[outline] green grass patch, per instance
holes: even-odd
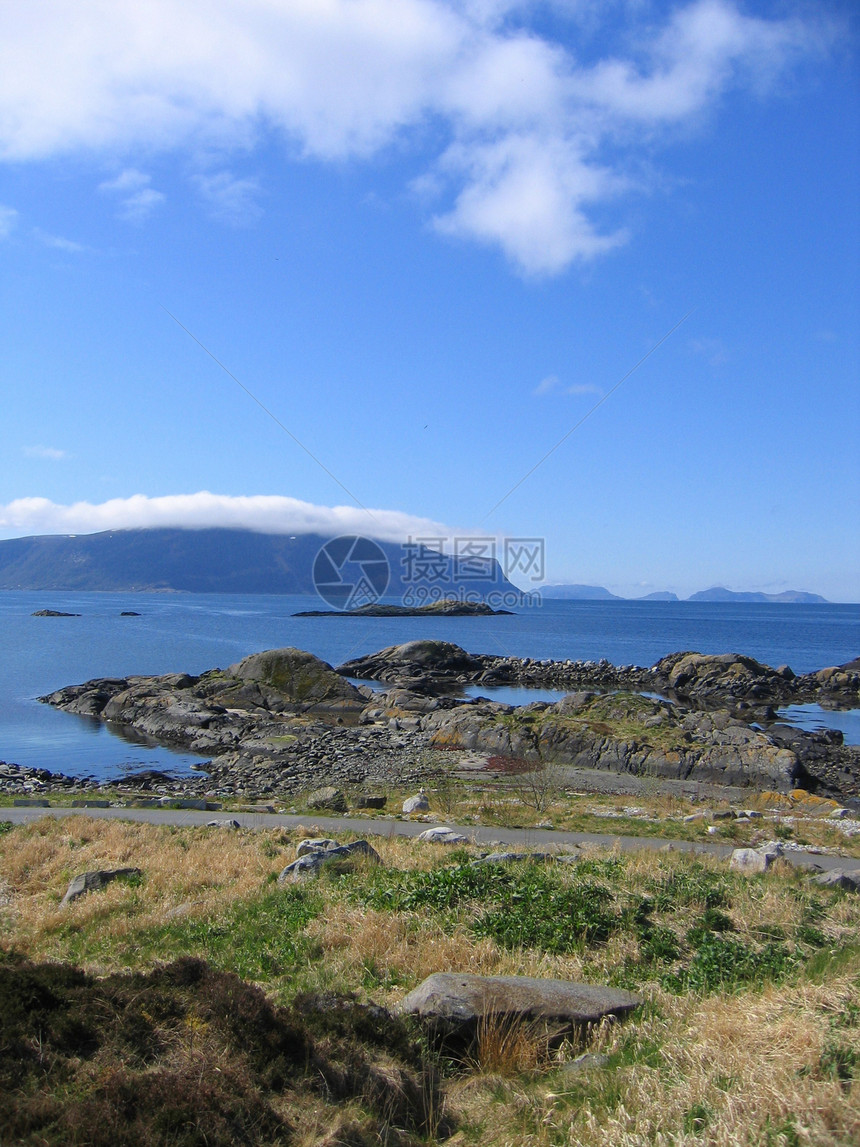
[[[307,947],[300,933],[323,908],[323,900],[317,891],[297,887],[267,890],[255,897],[233,903],[218,917],[180,917],[157,926],[132,930],[118,937],[82,930],[72,921],[58,935],[67,958],[76,962],[110,961],[124,967],[134,967],[187,955],[203,958],[214,968],[235,973],[246,979],[264,982],[284,975],[306,956]]]
[[[529,947],[548,953],[572,952],[584,943],[605,941],[621,920],[613,892],[588,878],[596,869],[575,870],[573,880],[540,865],[524,864],[520,866],[460,864],[426,871],[396,872],[383,870],[372,873],[368,881],[352,893],[363,903],[377,909],[399,911],[429,910],[445,914],[468,906],[471,930],[475,936],[489,936],[505,948]]]
[[[799,953],[788,948],[783,944],[769,943],[760,948],[754,948],[738,940],[694,927],[688,934],[693,950],[692,958],[677,971],[666,974],[661,981],[668,990],[676,992],[692,991],[707,994],[719,991],[728,992],[750,984],[781,981],[794,969],[800,958]]]
[[[653,896],[655,909],[663,911],[699,904],[703,909],[716,909],[727,906],[730,901],[732,878],[727,874],[715,871],[698,862],[693,862],[687,867],[678,869],[649,883],[649,888]]]

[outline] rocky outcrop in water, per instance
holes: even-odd
[[[534,765],[545,763],[626,775],[788,791],[800,785],[842,799],[860,796],[860,748],[844,746],[839,732],[807,733],[774,721],[774,712],[762,699],[782,683],[787,688],[798,680],[786,670],[773,670],[749,658],[674,654],[649,670],[595,663],[519,661],[471,654],[448,642],[419,641],[393,647],[335,670],[299,649],[284,649],[255,654],[228,668],[193,676],[179,673],[155,677],[102,678],[62,689],[42,700],[69,712],[95,718],[157,742],[207,756],[205,791],[264,795],[371,781],[412,784],[427,774],[421,760],[428,750],[464,749]],[[517,707],[457,695],[464,681],[496,682],[505,677],[520,683],[581,685],[557,703],[536,702]],[[371,674],[393,685],[384,694],[353,686],[342,674]],[[665,697],[640,694],[663,682]],[[850,686],[858,675],[851,669],[837,670]]]
[[[495,609],[483,602],[477,602],[445,599],[416,607],[386,604],[370,604],[349,610],[313,610],[294,613],[294,617],[311,617],[315,618],[330,617],[425,617],[447,616],[456,617],[479,616],[512,616],[511,610]]]
[[[293,792],[332,783],[357,784],[367,781],[418,780],[421,771],[416,764],[415,749],[427,738],[417,735],[408,740],[395,722],[355,728],[372,694],[354,687],[324,662],[302,651],[283,649],[253,655],[225,670],[216,669],[195,677],[184,673],[97,679],[60,689],[40,700],[67,712],[101,720],[118,731],[128,730],[151,741],[206,757],[205,777],[185,779],[182,786],[189,791],[239,792],[256,796]]]
[[[704,707],[751,707],[816,701],[831,707],[860,707],[860,667],[854,662],[798,676],[787,666],[774,669],[742,654],[709,655],[692,652],[671,653],[651,667],[615,666],[606,660],[539,660],[468,653],[458,646],[438,641],[421,641],[390,647],[341,665],[337,671],[351,677],[377,680],[425,693],[442,693],[463,684],[512,685],[569,690],[653,692]]]

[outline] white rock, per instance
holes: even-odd
[[[449,844],[458,844],[467,843],[467,838],[452,828],[445,826],[437,826],[428,829],[418,835],[417,840],[427,842]]]
[[[424,790],[422,788],[417,795],[407,798],[403,803],[402,810],[404,814],[420,813],[429,811],[430,807],[429,801]]]
[[[783,856],[784,852],[783,845],[777,841],[767,842],[756,849],[750,848],[738,848],[733,851],[730,862],[730,867],[747,875],[762,873],[766,871],[777,858]]]
[[[299,842],[296,851],[296,856],[300,857],[307,854],[315,852],[325,852],[339,847],[338,842],[329,838],[308,838]]]

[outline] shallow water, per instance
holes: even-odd
[[[860,745],[860,709],[842,710],[832,710],[823,708],[817,704],[811,703],[787,706],[777,710],[778,717],[790,724],[805,730],[834,729],[842,731],[844,743],[848,745]]]
[[[463,696],[475,698],[480,697],[507,705],[518,706],[525,705],[537,701],[553,703],[564,697],[569,691],[537,687],[533,688],[518,686],[494,686],[470,685],[463,689]]]

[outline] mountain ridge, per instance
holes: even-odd
[[[78,535],[42,535],[0,541],[0,588],[37,591],[69,590],[248,593],[316,595],[312,570],[321,550],[334,539],[317,534],[285,535],[217,527],[197,529],[169,528],[114,530]],[[516,587],[506,579],[495,558],[470,558],[470,576],[456,577],[455,559],[418,546],[378,541],[389,567],[388,595],[404,596],[411,588],[419,605],[436,595],[483,597],[489,593],[518,594]]]

